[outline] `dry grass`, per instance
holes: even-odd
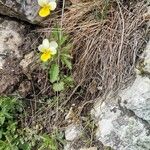
[[[146,11],[146,6],[142,0],[137,3],[135,2],[128,8],[124,5],[118,0],[109,1],[107,3],[102,0],[97,0],[85,3],[81,3],[68,8],[64,14],[63,19],[63,28],[70,36],[72,42],[74,46],[73,52],[74,60],[74,77],[78,85],[73,92],[69,98],[70,99],[78,88],[78,87],[82,87],[84,90],[84,97],[85,101],[94,99],[99,97],[103,99],[111,92],[115,92],[119,89],[123,87],[127,81],[134,77],[134,70],[138,56],[146,42],[145,37],[146,37],[145,24],[146,21],[143,19],[143,15]]]
[[[78,3],[70,7],[65,8],[65,12],[61,18],[56,15],[52,18],[43,22],[46,27],[39,31],[44,33],[44,36],[49,36],[53,25],[58,21],[59,24],[62,23],[63,30],[70,35],[70,40],[73,44],[74,48],[72,52],[74,58],[73,63],[74,68],[73,71],[73,75],[75,79],[77,85],[72,91],[68,92],[63,101],[64,103],[61,102],[61,108],[64,107],[71,99],[71,103],[75,103],[80,105],[83,104],[82,108],[89,103],[98,98],[104,100],[108,94],[117,92],[119,89],[123,88],[129,80],[134,78],[134,69],[136,65],[136,62],[139,57],[139,54],[144,50],[144,46],[146,42],[146,37],[147,33],[146,28],[146,20],[143,19],[143,15],[146,11],[146,4],[144,4],[143,0],[136,2],[134,1],[129,8],[122,3],[118,0],[108,0],[107,2],[102,0],[91,0],[88,2]],[[57,13],[60,14],[61,11]]]
[[[76,5],[66,8],[64,13],[63,18],[59,19],[57,15],[54,18],[44,22],[46,28],[39,31],[42,31],[48,35],[52,28],[53,22],[59,21],[58,23],[62,22],[62,26],[64,31],[70,35],[70,40],[73,44],[74,48],[72,52],[74,58],[73,61],[73,67],[74,65],[73,74],[77,86],[71,91],[66,95],[61,96],[61,99],[57,99],[54,103],[55,106],[45,106],[38,111],[35,116],[31,117],[32,122],[41,122],[48,131],[52,129],[54,124],[58,127],[64,126],[64,122],[65,112],[69,109],[66,104],[71,101],[69,104],[75,103],[77,106],[81,105],[79,113],[79,116],[83,109],[88,103],[92,103],[97,98],[104,100],[109,93],[114,93],[125,86],[135,75],[134,72],[137,60],[144,49],[146,42],[146,37],[147,33],[146,28],[146,20],[143,19],[143,15],[146,11],[146,6],[142,0],[134,3],[128,8],[117,0],[112,0],[108,1],[108,4],[102,0],[94,0],[89,2],[79,3]]]

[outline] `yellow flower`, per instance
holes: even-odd
[[[56,9],[56,4],[57,6],[56,1],[57,0],[38,0],[38,4],[42,7],[41,8],[39,12],[39,15],[42,17],[46,17],[46,16],[50,15],[50,13],[51,11]]]
[[[38,48],[41,53],[41,58],[40,56],[41,61],[45,62],[49,60],[51,57],[57,53],[57,49],[58,45],[55,41],[48,42],[50,41],[48,39],[44,39],[41,45],[40,44]]]

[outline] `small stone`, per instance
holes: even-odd
[[[30,64],[35,60],[34,57],[35,56],[34,52],[30,52],[30,53],[25,55],[24,57],[25,58],[21,60],[20,65],[23,69],[25,71],[27,71]]]
[[[73,141],[79,138],[80,138],[81,134],[81,129],[79,125],[77,124],[72,124],[68,126],[65,131],[65,139],[68,141]]]
[[[79,150],[98,150],[97,147],[91,147],[89,148],[82,148]]]
[[[31,83],[30,81],[23,81],[20,85],[18,91],[21,96],[22,97],[26,97],[28,95],[31,90],[31,86],[32,88]]]

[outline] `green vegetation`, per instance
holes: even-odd
[[[18,125],[17,118],[17,114],[18,114],[22,111],[21,109],[21,105],[16,99],[12,98],[4,97],[0,97],[0,149],[3,150],[17,150],[21,143],[20,142],[20,138],[17,129]]]
[[[71,44],[68,42],[69,40],[67,35],[63,34],[62,30],[58,28],[57,28],[52,32],[52,36],[50,37],[50,41],[56,41],[58,44],[58,51],[56,55],[54,56],[52,60],[50,60],[50,66],[51,67],[47,66],[49,69],[49,77],[50,81],[53,85],[53,89],[56,93],[57,92],[63,91],[70,87],[73,87],[73,83],[74,81],[71,75],[72,65],[72,61],[71,63],[72,57],[70,54],[70,50],[72,49],[72,44]]]
[[[63,135],[56,131],[50,135],[46,134],[39,133],[38,127],[34,129],[31,129],[27,127],[22,128],[21,126],[20,128],[20,118],[24,117],[23,116],[23,107],[20,100],[10,97],[0,97],[0,150],[30,150],[36,148],[34,149],[43,150],[47,149],[50,150],[57,150],[58,148],[58,144],[64,144]]]

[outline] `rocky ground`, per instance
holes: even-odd
[[[114,96],[107,96],[105,102],[101,102],[101,100],[97,100],[94,105],[94,107],[91,112],[91,115],[97,127],[96,134],[97,142],[100,141],[98,148],[94,146],[90,148],[82,148],[79,150],[103,150],[105,145],[109,150],[108,146],[115,150],[150,150],[150,41],[149,41],[145,50],[141,57],[143,62],[138,64],[137,67],[136,74],[137,74],[135,79],[130,86],[123,90],[120,90],[118,94]],[[33,90],[32,83],[33,80],[37,82],[37,86],[36,87],[38,92],[43,89],[42,80],[40,77],[46,75],[40,69],[37,59],[36,50],[37,42],[39,39],[39,34],[34,32],[34,29],[38,27],[42,19],[38,17],[38,11],[39,7],[36,0],[1,0],[0,3],[0,62],[0,95],[4,94],[7,95],[13,94],[16,95],[20,95],[21,97],[25,97],[34,92]],[[65,130],[65,137],[68,142],[65,148],[67,150],[75,150],[71,145],[76,145],[76,141],[78,141],[82,134],[82,127],[78,124],[70,124]],[[34,75],[38,74],[38,77],[32,75],[34,71]],[[150,14],[148,13],[146,14],[147,18]]]

